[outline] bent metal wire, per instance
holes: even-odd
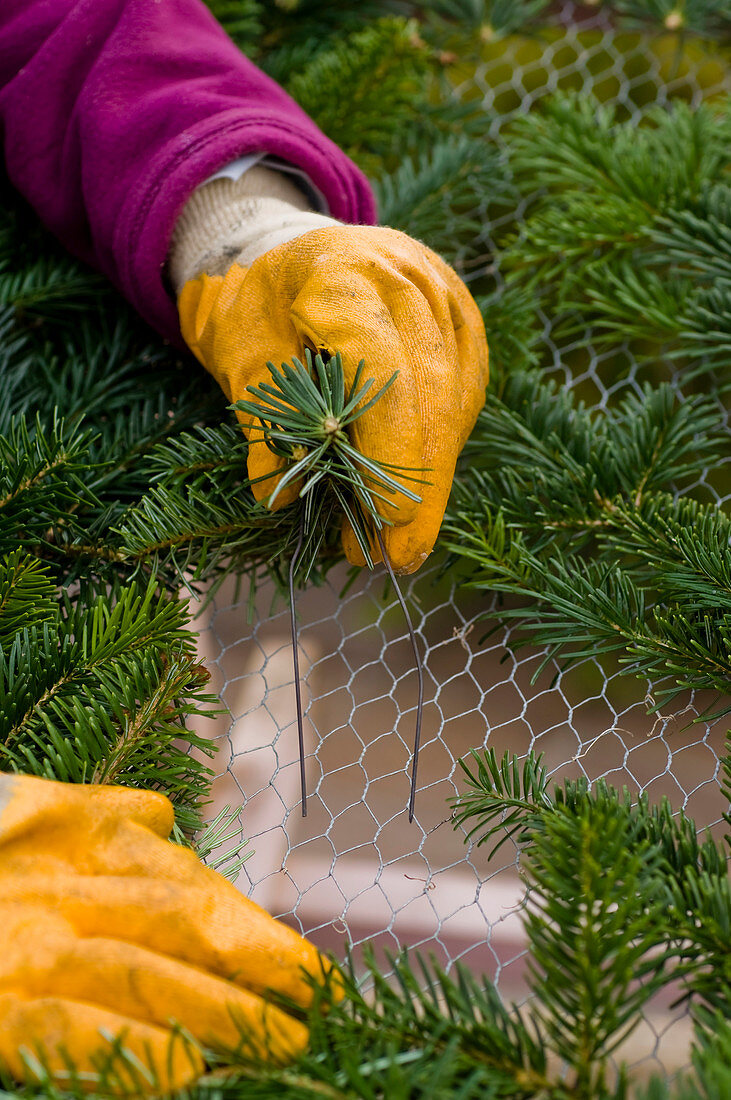
[[[307,794],[305,764],[305,752],[299,658],[299,636],[297,626],[295,596],[295,573],[305,534],[304,513],[301,512],[298,539],[289,567],[289,597],[296,714],[298,741],[302,817],[307,817]],[[376,535],[384,564],[405,617],[413,650],[418,680],[418,696],[411,770],[411,781],[408,808],[409,823],[413,822],[415,806],[417,774],[423,712],[424,688],[423,671],[415,634],[409,612],[398,584],[385,548],[380,531],[376,528]]]

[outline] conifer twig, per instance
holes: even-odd
[[[359,451],[351,442],[347,429],[378,402],[397,379],[397,370],[375,394],[373,379],[363,380],[365,362],[361,359],[350,387],[346,388],[341,354],[313,356],[307,348],[304,363],[296,358],[277,369],[270,361],[267,365],[273,382],[246,388],[255,400],[240,400],[232,407],[256,419],[249,445],[265,445],[275,454],[288,462],[267,502],[270,508],[286,487],[300,484],[298,495],[305,508],[305,533],[302,556],[305,561],[304,578],[308,577],[324,535],[324,529],[331,514],[337,509],[346,515],[368,566],[373,569],[369,531],[392,523],[377,505],[385,501],[397,510],[396,496],[400,494],[420,504],[421,497],[403,481],[421,482],[423,470],[412,470],[375,460]]]

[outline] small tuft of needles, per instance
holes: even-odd
[[[278,368],[267,362],[272,381],[246,388],[254,400],[241,400],[233,406],[256,419],[250,433],[250,446],[264,446],[289,462],[268,500],[270,508],[285,488],[298,483],[299,497],[305,507],[305,536],[299,562],[306,581],[332,514],[340,511],[348,517],[368,567],[373,568],[370,532],[392,522],[378,513],[377,502],[386,502],[396,509],[398,494],[420,503],[421,497],[404,482],[422,483],[421,472],[374,460],[355,449],[347,432],[351,425],[374,406],[397,379],[397,371],[374,393],[374,380],[363,380],[365,361],[360,361],[351,386],[346,388],[340,352],[326,358],[305,350],[305,364],[296,358]]]
[[[401,494],[418,503],[422,499],[403,481],[422,482],[424,470],[410,470],[365,456],[352,445],[347,428],[369,411],[395,381],[397,371],[374,393],[374,380],[362,380],[366,362],[361,359],[350,387],[346,389],[341,354],[314,356],[306,349],[304,363],[295,358],[278,369],[267,363],[272,382],[246,388],[255,400],[241,400],[232,407],[256,418],[250,432],[250,446],[263,444],[288,463],[268,500],[269,507],[287,486],[297,485],[300,508],[296,542],[288,570],[303,817],[307,815],[307,801],[295,599],[295,578],[298,571],[305,584],[334,514],[345,514],[369,568],[374,568],[371,546],[376,540],[406,618],[418,672],[419,688],[409,804],[409,821],[413,820],[423,704],[423,674],[416,638],[408,611],[387,555],[381,533],[383,526],[393,524],[378,511],[379,500],[397,508],[394,498]]]

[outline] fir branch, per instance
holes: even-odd
[[[611,0],[610,6],[628,26],[675,32],[680,35],[690,32],[709,37],[731,34],[731,6],[727,0]]]
[[[53,624],[57,620],[58,612],[55,587],[49,575],[48,567],[39,561],[27,555],[19,547],[0,560],[0,647],[7,650],[18,633],[32,626],[40,627],[45,623]]]
[[[681,603],[663,607],[651,605],[658,593],[638,582],[629,569],[599,561],[589,562],[564,550],[561,557],[535,556],[517,539],[506,542],[504,520],[490,515],[487,505],[483,505],[483,521],[469,529],[470,516],[463,515],[459,520],[461,543],[449,542],[449,550],[476,564],[467,583],[474,587],[523,597],[523,606],[505,606],[489,614],[513,623],[519,634],[514,649],[530,643],[547,649],[533,676],[533,683],[557,657],[566,665],[591,657],[619,653],[620,672],[651,679],[655,710],[689,689],[711,690],[722,698],[700,717],[719,716],[731,711],[731,619],[713,606],[703,614],[689,612]]]
[[[678,357],[691,353],[696,360],[709,349],[721,359],[728,325],[726,314],[727,283],[723,282],[721,295],[703,289],[703,268],[709,262],[705,250],[717,239],[719,253],[728,234],[728,201],[715,196],[711,208],[708,195],[727,190],[731,117],[727,109],[702,106],[693,111],[678,102],[668,111],[652,109],[645,113],[642,126],[618,122],[614,111],[581,97],[562,95],[547,103],[543,111],[516,120],[510,142],[510,164],[516,187],[531,203],[527,218],[505,248],[501,262],[516,284],[538,290],[545,306],[559,313],[554,330],[568,335],[589,321],[597,327],[597,335],[608,341],[652,337],[659,342],[673,336]],[[700,277],[700,285],[687,275],[688,268]]]
[[[600,346],[618,341],[637,341],[640,347],[649,340],[667,342],[672,346],[682,340],[678,354],[686,357],[693,352],[689,343],[691,322],[683,319],[692,302],[693,286],[692,281],[675,271],[660,274],[651,267],[651,259],[642,255],[615,255],[614,251],[603,255],[591,269],[587,268],[588,281],[583,290],[583,302],[568,294],[561,307],[568,312],[557,322],[563,339],[586,331],[586,311],[591,311],[592,337]]]
[[[533,832],[530,858],[527,930],[531,951],[531,985],[539,1000],[538,1015],[555,1051],[570,1064],[573,1078],[569,1082],[576,1095],[589,1098],[602,1094],[606,1088],[605,1060],[636,1026],[643,1007],[664,982],[665,958],[653,950],[660,943],[665,894],[660,876],[660,850],[643,839],[641,826],[628,815],[616,813],[614,806],[587,801],[579,813],[561,806],[543,818],[541,830]]]
[[[157,586],[153,579],[144,590],[133,585],[120,590],[114,603],[102,594],[76,607],[66,597],[55,620],[33,623],[32,618],[0,653],[0,758],[5,768],[75,782],[121,782],[134,786],[162,788],[177,804],[187,828],[193,823],[208,769],[186,752],[185,743],[210,756],[211,743],[185,729],[185,719],[192,714],[212,715],[213,698],[204,691],[209,676],[196,661],[193,636],[186,629],[185,605],[154,594]]]
[[[372,379],[363,380],[365,361],[361,360],[347,390],[340,352],[324,358],[306,351],[304,364],[295,358],[291,365],[282,362],[281,370],[267,364],[273,382],[246,388],[255,400],[240,400],[232,407],[252,418],[249,446],[264,444],[287,463],[267,501],[269,509],[284,488],[297,486],[299,499],[304,502],[305,542],[297,563],[307,578],[320,545],[316,533],[324,528],[324,517],[329,516],[334,497],[349,520],[367,564],[373,569],[371,550],[373,531],[394,523],[384,512],[384,505],[397,510],[399,495],[419,503],[420,496],[404,482],[418,483],[424,479],[414,475],[425,471],[412,471],[370,459],[351,444],[348,429],[358,419],[370,411],[395,381],[397,371],[374,393]]]
[[[492,839],[496,833],[495,819],[500,817],[500,829],[503,835],[490,851],[488,858],[492,858],[503,843],[515,836],[519,845],[525,843],[540,816],[536,809],[549,803],[546,793],[547,785],[546,769],[542,764],[542,758],[527,757],[521,770],[516,756],[509,758],[506,753],[499,763],[493,749],[488,749],[483,753],[472,751],[470,765],[464,760],[459,761],[470,792],[460,796],[453,818],[455,825],[467,823],[477,817],[479,821],[466,831],[466,840],[475,840],[479,847]]]
[[[182,492],[175,487],[155,486],[124,514],[116,531],[120,551],[126,561],[143,562],[154,560],[159,568],[173,568],[180,578],[188,569],[193,571],[193,580],[199,581],[211,575],[222,560],[229,556],[249,560],[253,566],[287,543],[280,533],[289,533],[293,517],[274,514],[255,501],[247,483],[243,479],[235,489],[226,484],[228,478],[224,475],[223,491],[219,494],[220,484],[199,487],[186,485]]]
[[[248,445],[240,427],[225,423],[217,426],[198,425],[193,431],[184,431],[157,445],[151,453],[149,467],[154,480],[167,486],[183,482],[197,485],[204,484],[224,473],[240,484],[248,453]]]
[[[685,209],[673,211],[660,225],[655,233],[655,240],[658,245],[665,248],[670,258],[711,284],[721,281],[728,283],[731,277],[731,186],[725,181],[702,189],[693,205]]]
[[[463,259],[465,252],[475,256],[486,249],[482,211],[486,193],[490,196],[491,208],[508,195],[508,187],[501,156],[484,139],[448,135],[435,142],[429,150],[403,159],[393,173],[383,176],[375,186],[380,221],[422,241],[447,259],[460,249]]]
[[[728,137],[731,120],[726,106],[715,109],[704,104],[694,111],[678,100],[667,110],[652,108],[643,114],[642,125],[618,122],[616,110],[583,96],[562,93],[545,102],[542,111],[515,120],[510,145],[510,159],[515,182],[525,194],[534,194],[536,187],[548,188],[547,194],[537,199],[541,207],[550,204],[550,196],[562,197],[569,204],[576,198],[582,210],[585,196],[592,191],[599,202],[615,200],[624,202],[639,221],[644,210],[646,221],[699,195],[703,187],[722,180],[728,165]],[[621,222],[615,229],[616,240],[621,240],[632,223],[631,215],[629,226]]]
[[[426,97],[427,58],[424,44],[417,35],[417,24],[395,17],[384,17],[334,43],[330,49],[317,55],[310,64],[290,74],[284,82],[286,89],[313,118],[329,137],[363,164],[371,163],[368,158],[387,148],[391,139],[418,110],[418,106]],[[388,112],[383,110],[384,101],[388,102]]]
[[[558,656],[569,663],[589,655],[620,652],[625,672],[651,677],[658,702],[689,688],[709,688],[727,697],[731,688],[728,549],[730,522],[717,508],[670,495],[664,488],[695,478],[698,464],[721,460],[725,439],[717,433],[718,412],[706,397],[679,402],[668,386],[644,387],[642,394],[629,396],[615,409],[592,415],[567,389],[558,389],[532,372],[508,377],[500,399],[491,396],[465,454],[466,472],[460,475],[444,528],[446,549],[465,563],[467,584],[520,597],[520,604],[498,608],[497,616],[512,622],[535,643],[549,647],[539,671]]]
[[[49,532],[54,526],[73,524],[73,513],[80,507],[93,505],[95,497],[87,483],[90,438],[88,433],[66,427],[59,417],[55,416],[47,429],[38,416],[34,424],[29,424],[24,417],[13,422],[8,433],[0,436],[0,552],[11,552],[19,543],[30,547],[48,542]]]
[[[199,693],[210,677],[203,666],[197,665],[187,654],[163,659],[158,682],[148,679],[143,700],[117,713],[119,725],[115,734],[110,731],[103,761],[98,762],[90,781],[99,784],[113,784],[123,782],[125,777],[134,767],[140,753],[147,754],[158,745],[161,737],[168,733],[180,735],[186,716],[201,712],[192,702],[181,705],[181,698],[192,693]],[[128,665],[125,671],[134,675],[138,670]],[[148,673],[149,665],[141,670],[144,675]],[[207,755],[214,755],[211,747]]]
[[[536,549],[565,542],[566,532],[575,532],[581,546],[590,531],[616,522],[616,510],[624,505],[640,509],[647,495],[696,477],[699,463],[721,462],[728,442],[722,433],[718,408],[710,398],[698,397],[680,402],[669,386],[644,386],[641,395],[628,394],[617,408],[591,413],[568,389],[544,380],[539,372],[516,372],[506,380],[500,398],[491,395],[465,450],[454,500],[459,505],[478,489],[475,511],[478,515],[483,501],[506,512],[515,527],[534,536]]]
[[[686,498],[675,499],[670,494],[656,493],[646,499],[638,509],[617,508],[617,529],[607,531],[602,537],[611,552],[636,555],[640,560],[643,578],[648,586],[662,589],[665,602],[683,606],[688,614],[708,614],[713,608],[720,615],[731,615],[731,568],[728,558],[728,549],[731,538],[731,519],[714,505],[702,505]]]

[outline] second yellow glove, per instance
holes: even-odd
[[[174,820],[171,804],[162,795],[116,787],[79,786],[30,777],[0,775],[0,916],[4,942],[0,958],[0,1063],[19,1081],[37,1079],[35,1067],[42,1064],[60,1085],[77,1074],[90,1089],[101,1079],[120,1093],[164,1092],[187,1085],[204,1070],[198,1047],[180,1037],[186,1032],[205,1047],[226,1053],[240,1046],[267,1059],[286,1062],[305,1047],[309,1033],[303,1023],[266,1000],[266,990],[281,992],[305,1007],[312,998],[305,974],[321,978],[327,965],[308,941],[241,895],[231,883],[203,865],[193,853],[167,841]],[[126,1053],[124,1058],[115,1057],[116,1044]]]

